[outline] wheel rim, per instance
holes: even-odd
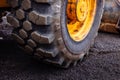
[[[67,26],[68,32],[70,36],[74,41],[78,42],[83,40],[84,39],[85,39],[89,32],[92,27],[96,11],[96,0],[68,0],[66,13],[68,14],[66,14],[67,18]]]

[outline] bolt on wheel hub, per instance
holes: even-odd
[[[79,0],[77,3],[77,10],[76,8],[77,12],[76,10],[77,14],[76,12],[77,16],[77,19],[80,21],[84,21],[86,19],[88,12],[87,8],[88,10],[88,5],[87,0]]]

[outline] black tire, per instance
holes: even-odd
[[[21,47],[26,51],[35,57],[43,61],[59,66],[66,68],[70,66],[70,64],[72,64],[76,65],[77,61],[83,59],[87,52],[88,54],[89,49],[93,43],[96,36],[98,32],[98,29],[100,24],[103,11],[103,0],[97,0],[97,8],[94,22],[92,28],[89,33],[87,37],[82,41],[80,42],[76,42],[71,39],[69,35],[65,26],[65,22],[66,6],[67,0],[63,1],[65,0],[8,0],[11,5],[13,8],[13,15],[8,16],[8,22],[12,24],[14,27],[13,33],[12,35],[19,45]]]

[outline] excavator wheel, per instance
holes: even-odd
[[[14,14],[9,15],[7,19],[9,23],[13,25],[14,29],[12,35],[22,49],[26,51],[27,53],[40,60],[51,64],[65,68],[68,68],[71,64],[74,65],[80,60],[82,60],[84,56],[88,53],[89,49],[92,45],[94,42],[94,40],[97,35],[99,26],[101,21],[103,10],[103,0],[8,0],[9,4],[13,7],[12,13]]]

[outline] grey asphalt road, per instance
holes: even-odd
[[[34,59],[30,56],[26,55],[23,51],[19,50],[13,42],[1,42],[0,47],[0,80],[120,80],[120,37],[119,35],[104,33],[99,33],[98,37],[96,38],[94,46],[91,48],[90,53],[89,55],[85,57],[83,61],[78,63],[77,66],[73,67],[71,67],[68,69],[62,69],[54,67],[53,66],[44,64]]]

